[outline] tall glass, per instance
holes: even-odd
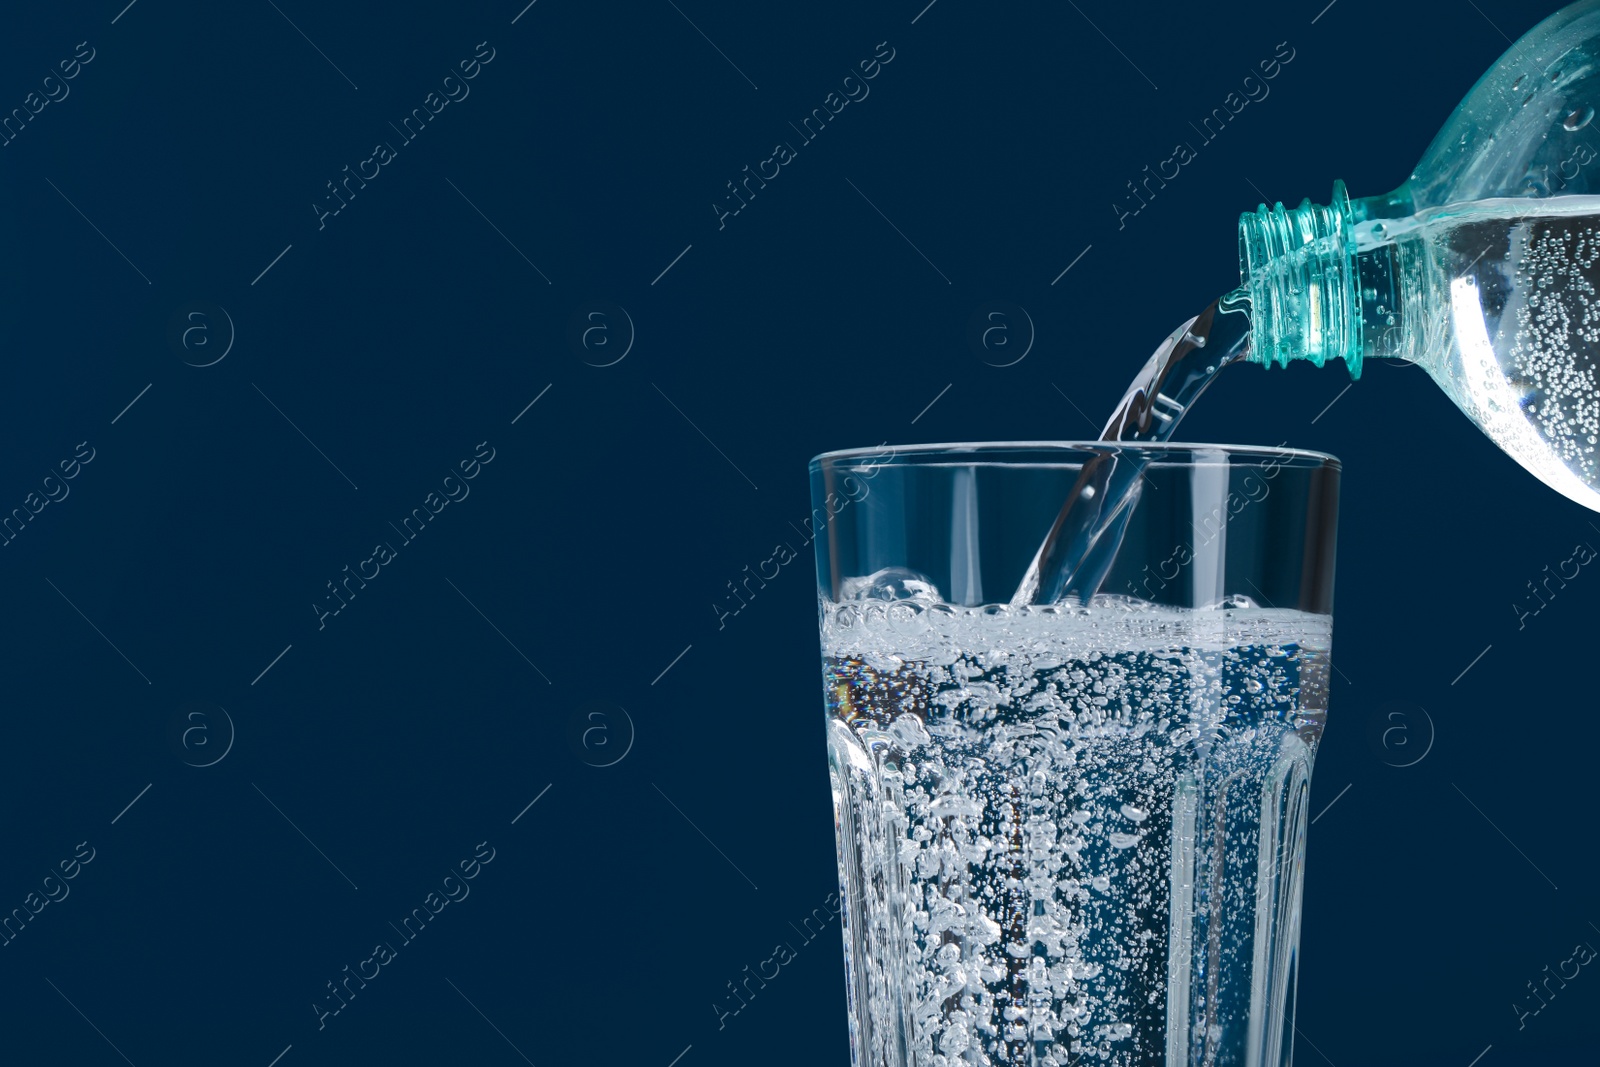
[[[1327,703],[1339,461],[1306,451],[1228,446],[1017,443],[885,447],[822,454],[810,463],[819,584],[827,738],[841,880],[853,1061],[859,1067],[1068,1064],[1277,1067],[1290,1063],[1309,777]],[[1006,606],[1085,461],[1104,452],[1144,459],[1144,484],[1101,590],[1088,605]]]

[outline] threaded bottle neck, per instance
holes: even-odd
[[[1292,359],[1308,360],[1320,367],[1331,358],[1343,358],[1353,379],[1360,376],[1363,347],[1361,303],[1357,277],[1351,204],[1343,181],[1335,181],[1331,204],[1322,207],[1306,200],[1296,209],[1286,209],[1281,202],[1269,209],[1265,204],[1239,218],[1239,241],[1242,284],[1250,299],[1252,324],[1250,362],[1286,366]]]

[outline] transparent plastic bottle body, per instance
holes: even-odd
[[[1600,0],[1585,0],[1555,14],[1529,32],[1479,81],[1443,128],[1407,182],[1388,195],[1351,200],[1338,182],[1329,206],[1263,207],[1240,218],[1241,273],[1252,308],[1251,360],[1265,364],[1342,358],[1356,377],[1366,357],[1403,358],[1421,365],[1470,419],[1504,450],[1548,485],[1582,505],[1600,511],[1600,124]]]
[[[1552,198],[1533,212],[1525,199],[1484,200],[1425,212],[1410,232],[1380,238],[1370,233],[1383,223],[1362,223],[1355,226],[1357,247],[1370,240],[1374,245],[1356,258],[1400,260],[1400,271],[1414,274],[1410,330],[1399,326],[1400,312],[1386,312],[1372,352],[1416,360],[1467,415],[1509,455],[1551,487],[1584,506],[1600,511],[1600,282],[1600,196]]]

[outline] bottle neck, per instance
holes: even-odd
[[[1362,357],[1360,295],[1355,286],[1354,244],[1349,199],[1342,181],[1335,181],[1332,203],[1323,207],[1306,200],[1296,209],[1288,209],[1280,202],[1270,209],[1264,204],[1240,217],[1239,240],[1242,283],[1250,298],[1252,325],[1250,360],[1268,366],[1302,358],[1322,367],[1330,358],[1343,358],[1353,378],[1359,377]]]
[[[1408,214],[1409,197],[1405,186],[1390,195],[1351,202],[1343,182],[1335,181],[1331,202],[1324,207],[1306,200],[1292,210],[1280,203],[1241,215],[1239,226],[1241,293],[1249,298],[1252,323],[1250,361],[1266,365],[1286,365],[1292,360],[1307,360],[1320,367],[1331,359],[1343,359],[1353,379],[1359,377],[1366,356],[1396,356],[1419,360],[1416,315],[1405,316],[1414,301],[1404,299],[1403,259],[1395,245],[1382,241],[1380,227],[1358,243],[1355,226],[1371,220]]]

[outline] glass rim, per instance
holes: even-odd
[[[1334,455],[1319,451],[1281,446],[1225,444],[1197,442],[1125,442],[1094,440],[1055,441],[944,442],[896,446],[891,444],[835,450],[817,454],[808,463],[812,472],[857,460],[871,460],[874,466],[932,465],[932,461],[957,460],[957,465],[972,465],[972,461],[960,461],[957,457],[976,457],[977,462],[1021,466],[1026,462],[1007,464],[1002,457],[1008,454],[1036,453],[1040,459],[1060,454],[1061,460],[1043,465],[1071,466],[1092,456],[1109,452],[1143,453],[1152,457],[1152,466],[1199,466],[1193,462],[1162,462],[1160,456],[1180,457],[1199,452],[1220,453],[1227,459],[1239,458],[1309,469],[1329,468],[1342,471],[1342,462]]]

